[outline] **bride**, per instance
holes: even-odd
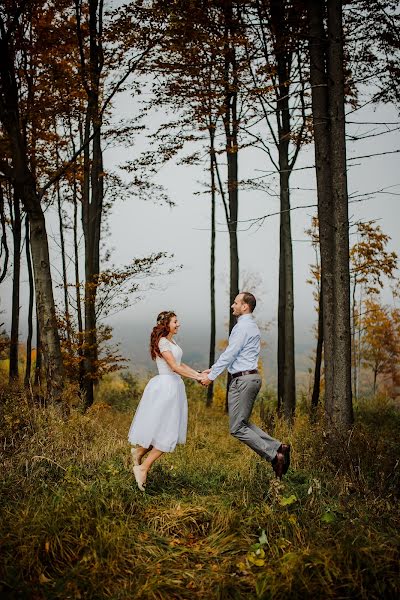
[[[186,441],[188,407],[185,389],[181,376],[191,378],[200,381],[202,375],[190,367],[181,362],[182,350],[173,339],[180,326],[176,314],[171,311],[164,311],[158,315],[156,324],[152,331],[150,341],[150,352],[152,359],[156,361],[159,374],[151,379],[146,386],[129,430],[128,441],[137,447],[132,449],[134,465],[133,470],[139,490],[144,491],[148,472],[152,464],[166,452],[173,452],[177,443],[182,444]]]

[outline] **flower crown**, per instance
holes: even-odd
[[[158,324],[167,319],[167,318],[172,316],[176,314],[172,311],[162,311],[157,317],[157,324]]]

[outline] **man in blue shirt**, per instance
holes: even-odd
[[[252,314],[256,305],[256,300],[253,294],[244,292],[237,295],[232,306],[233,313],[237,318],[237,323],[233,328],[230,335],[228,346],[213,366],[204,372],[201,383],[206,386],[210,384],[227,368],[231,376],[231,381],[228,393],[228,406],[230,425],[230,433],[239,440],[243,442],[264,458],[270,461],[277,477],[281,478],[288,470],[290,462],[290,446],[275,439],[255,425],[249,422],[254,403],[261,386],[261,378],[258,372],[257,367],[260,351],[260,332]]]

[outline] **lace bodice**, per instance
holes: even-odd
[[[174,342],[169,341],[167,338],[164,337],[159,340],[159,348],[161,352],[166,351],[171,351],[174,357],[177,364],[181,364],[181,360],[183,352],[181,348]],[[174,373],[167,363],[164,358],[157,357],[156,358],[156,362],[159,374],[169,374]]]

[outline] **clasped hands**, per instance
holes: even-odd
[[[207,376],[209,372],[210,374],[211,368],[209,368],[199,373],[199,377],[198,381],[205,387],[206,387],[212,383],[212,379],[211,381]]]

